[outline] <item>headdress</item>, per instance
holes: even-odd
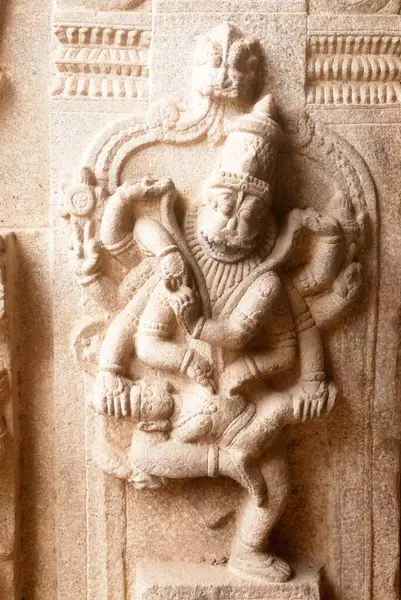
[[[283,135],[275,119],[276,111],[272,95],[267,95],[254,105],[252,112],[242,115],[233,122],[223,146],[220,169],[213,172],[211,176],[206,183],[207,187],[222,187],[257,196],[271,202],[274,182],[278,150],[278,145]]]

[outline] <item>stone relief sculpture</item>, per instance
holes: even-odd
[[[363,271],[357,255],[365,243],[366,213],[352,168],[339,143],[320,137],[309,128],[291,141],[280,126],[274,99],[270,93],[258,98],[262,58],[258,42],[246,37],[234,26],[225,22],[198,41],[193,82],[194,105],[186,113],[167,101],[150,109],[147,125],[117,124],[96,142],[90,159],[86,159],[78,182],[67,189],[62,213],[71,223],[70,264],[86,294],[100,307],[100,318],[82,325],[74,337],[74,352],[81,367],[95,376],[90,406],[105,419],[126,419],[132,423],[132,444],[125,455],[106,444],[94,450],[94,460],[105,471],[139,488],[159,488],[176,479],[225,476],[237,481],[245,492],[228,566],[238,576],[260,582],[288,582],[293,569],[270,546],[271,532],[283,513],[290,490],[285,444],[285,426],[329,415],[339,399],[336,385],[326,374],[322,332],[334,327],[346,314],[360,290]],[[202,194],[184,203],[174,181],[167,177],[120,181],[122,161],[150,143],[185,144],[208,138],[217,148],[218,162],[202,183]],[[274,188],[282,150],[303,142],[317,144],[346,182],[324,201],[324,211],[314,207],[294,208],[282,214],[274,204]],[[116,264],[124,275],[114,277]]]

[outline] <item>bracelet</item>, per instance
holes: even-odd
[[[166,247],[158,254],[157,255],[157,259],[159,260],[170,254],[174,252],[179,252],[179,250],[178,246],[174,245],[170,245]]]
[[[195,326],[193,331],[192,336],[195,339],[199,339],[202,333],[206,320],[206,318],[202,317],[200,317],[197,322]]]

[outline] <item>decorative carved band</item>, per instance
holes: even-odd
[[[374,36],[364,35],[318,35],[308,37],[307,53],[308,57],[307,66],[307,102],[318,104],[362,105],[393,104],[401,101],[401,40],[400,36],[378,35]]]
[[[398,14],[401,7],[400,0],[311,0],[310,7],[310,12],[343,13],[349,14],[388,13]]]
[[[148,96],[148,53],[151,35],[149,30],[125,26],[92,25],[80,26],[57,22],[54,26],[54,32],[61,44],[60,48],[55,60],[55,65],[58,72],[55,76],[52,95],[67,98],[97,98],[142,99]]]

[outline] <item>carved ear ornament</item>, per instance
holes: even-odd
[[[273,190],[270,184],[262,180],[248,174],[222,171],[214,171],[210,178],[206,182],[205,189],[216,188],[228,188],[235,191],[253,195],[265,200],[270,204],[272,200]]]

